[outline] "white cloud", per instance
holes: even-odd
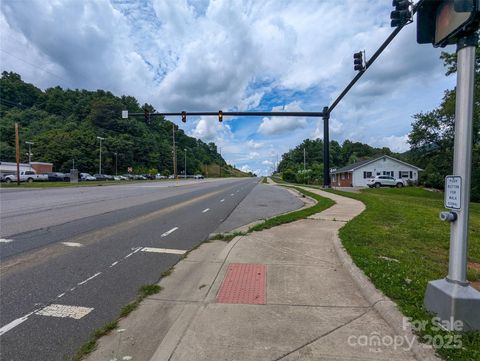
[[[390,3],[365,0],[284,0],[215,0],[156,0],[140,2],[135,0],[112,1],[104,0],[70,2],[30,0],[26,1],[4,1],[0,3],[1,50],[0,59],[2,70],[17,71],[26,80],[43,88],[60,85],[72,88],[107,89],[118,95],[127,94],[154,105],[159,110],[171,111],[190,110],[245,110],[257,108],[264,110],[320,110],[334,99],[354,75],[352,53],[365,48],[368,59],[392,30],[389,25]],[[409,133],[412,114],[432,108],[439,103],[445,89],[454,87],[453,79],[445,79],[439,55],[440,50],[415,44],[415,23],[405,27],[333,112],[330,122],[331,139],[369,142],[373,145],[406,149],[404,134]],[[189,133],[206,141],[215,141],[230,162],[249,165],[251,169],[264,169],[263,160],[269,160],[295,146],[304,139],[323,137],[322,120],[276,117],[257,120],[231,119],[220,125],[214,118],[189,119],[188,125],[182,125]]]
[[[284,134],[288,132],[292,131],[296,129],[305,128],[307,124],[306,118],[300,117],[273,117],[269,118],[265,117],[262,121],[258,129],[258,132],[264,135],[273,135]],[[282,107],[273,107],[272,111],[302,111],[302,110],[298,102],[294,102]]]
[[[383,137],[380,142],[376,142],[372,142],[373,146],[375,143],[379,146],[385,146],[389,147],[392,151],[397,152],[404,152],[408,150],[410,148],[408,142],[408,134],[406,134],[402,136],[393,136]]]

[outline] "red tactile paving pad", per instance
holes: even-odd
[[[220,303],[247,304],[266,304],[266,266],[261,264],[242,264],[236,263],[229,265],[226,275],[220,288],[217,295],[217,302]]]

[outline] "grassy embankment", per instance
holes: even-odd
[[[402,189],[381,189],[365,190],[358,194],[331,190],[335,193],[362,201],[368,207],[363,213],[345,225],[340,231],[340,237],[345,248],[354,261],[380,290],[397,303],[401,311],[408,317],[418,320],[431,321],[432,315],[428,315],[423,307],[424,295],[428,281],[443,278],[447,275],[449,250],[449,224],[440,221],[438,215],[443,209],[443,193],[430,192],[420,188],[409,187]],[[478,289],[480,285],[480,203],[471,203],[470,217],[468,278]],[[447,360],[480,360],[480,332],[461,333],[462,348],[439,348],[438,353]],[[433,331],[430,324],[420,335],[426,341],[436,335],[446,340],[448,333],[441,331]]]

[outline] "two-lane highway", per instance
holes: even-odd
[[[2,230],[0,246],[0,287],[0,351],[2,360],[66,360],[87,340],[94,330],[115,319],[122,307],[133,300],[140,286],[157,282],[161,274],[175,264],[183,254],[205,240],[228,216],[257,185],[259,179],[230,179],[226,180],[184,183],[180,186],[158,182],[115,186],[21,191],[2,190]],[[292,195],[281,190],[285,203],[292,203]]]

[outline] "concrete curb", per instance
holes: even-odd
[[[380,291],[373,284],[363,271],[355,265],[352,259],[343,246],[337,231],[333,239],[335,250],[341,262],[345,269],[350,275],[362,294],[372,307],[387,323],[399,335],[408,340],[413,340],[412,346],[411,350],[418,360],[437,361],[442,360],[436,356],[433,347],[419,342],[412,330],[411,323],[404,321],[405,317],[398,309],[397,305]],[[405,329],[403,326],[405,322]]]

